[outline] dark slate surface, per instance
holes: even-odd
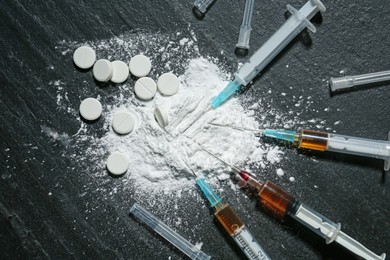
[[[71,258],[176,259],[184,258],[182,254],[128,216],[128,208],[135,200],[130,193],[119,192],[107,199],[89,193],[83,197],[78,196],[87,188],[93,190],[94,183],[88,183],[79,173],[81,169],[77,161],[61,156],[62,151],[67,148],[61,142],[53,143],[41,130],[41,125],[48,125],[67,133],[76,133],[79,126],[72,115],[57,109],[56,90],[47,82],[73,74],[75,69],[71,64],[71,55],[63,56],[54,48],[63,40],[80,42],[104,39],[127,32],[135,32],[140,29],[150,32],[171,33],[188,30],[189,23],[197,34],[201,55],[218,57],[234,70],[238,59],[233,53],[241,20],[244,1],[218,0],[201,22],[191,14],[192,1],[87,1],[77,0],[25,1],[3,0],[0,4],[0,108],[1,112],[0,219],[0,259],[42,258],[65,259]],[[312,96],[315,101],[314,111],[301,114],[302,121],[319,117],[331,123],[341,120],[341,124],[330,126],[339,133],[385,140],[390,127],[390,87],[388,83],[331,96],[323,79],[338,75],[342,69],[351,75],[390,69],[389,46],[390,2],[377,0],[367,1],[323,1],[328,9],[323,15],[316,34],[310,34],[312,44],[309,48],[296,38],[241,98],[244,102],[253,103],[261,96],[266,100],[272,100],[275,107],[286,114],[295,103],[280,94]],[[283,168],[300,176],[295,183],[284,182],[283,186],[301,200],[331,219],[343,223],[343,230],[377,253],[390,253],[390,200],[388,175],[382,173],[382,161],[327,153],[301,152],[287,148]],[[251,217],[244,218],[250,229],[273,259],[346,259],[354,257],[336,245],[328,245],[304,228],[293,223],[279,223],[257,208],[255,199],[245,201],[239,206],[232,195],[225,198],[244,216],[249,212]],[[195,240],[204,242],[202,249],[216,259],[245,258],[210,220],[209,212],[184,195],[177,214],[187,221],[187,228],[180,231],[185,236],[191,236],[191,225],[204,221],[205,229],[199,232]],[[288,2],[298,8],[306,1],[278,1],[256,1],[250,54],[266,40],[284,21],[285,6]],[[104,179],[106,187],[114,187],[117,180],[108,176]],[[70,91],[78,103],[80,93],[75,89]],[[192,212],[203,211],[200,218],[192,218]],[[276,181],[275,174],[265,172],[269,178]],[[100,209],[91,214],[87,211],[92,207]],[[330,108],[329,112],[321,113],[326,108]],[[53,64],[54,70],[46,69]],[[314,156],[318,163],[311,161]]]

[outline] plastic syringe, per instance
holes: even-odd
[[[136,203],[131,207],[130,211],[133,215],[143,222],[160,235],[180,250],[190,258],[195,260],[209,260],[211,257],[203,252],[202,251],[165,224],[137,203]]]
[[[239,34],[238,42],[236,45],[236,52],[241,55],[246,55],[248,51],[249,47],[250,36],[251,30],[251,24],[253,12],[254,4],[254,0],[246,0],[246,1],[243,18]]]
[[[214,209],[215,209],[214,215],[218,221],[225,230],[232,238],[239,247],[244,253],[248,259],[259,260],[263,260],[270,259],[264,250],[253,236],[249,231],[242,220],[239,217],[235,211],[230,205],[222,203],[222,199],[217,195],[205,181],[202,177],[197,177],[196,182],[199,187]]]
[[[211,107],[215,109],[223,103],[242,87],[248,85],[256,75],[260,73],[279,52],[290,42],[307,26],[311,31],[315,32],[317,30],[309,20],[319,11],[324,12],[326,9],[322,3],[318,0],[309,0],[299,11],[290,5],[287,5],[287,9],[292,13],[291,17],[251,56],[234,74],[234,78],[218,96],[214,97],[211,102]]]
[[[343,232],[341,230],[341,223],[335,223],[303,204],[297,200],[287,192],[275,184],[269,181],[262,183],[253,178],[252,174],[237,167],[231,165],[218,157],[203,147],[202,147],[205,151],[231,168],[236,175],[246,184],[258,190],[258,194],[259,200],[263,207],[272,213],[276,217],[280,219],[284,219],[289,216],[304,225],[317,234],[325,239],[327,244],[334,242],[336,242],[355,254],[365,259],[374,260],[381,260],[385,259],[386,255],[385,253],[379,256],[374,253],[357,241]]]
[[[265,136],[283,140],[295,143],[300,148],[305,148],[320,151],[330,151],[349,154],[381,159],[385,160],[384,169],[387,172],[390,168],[390,131],[388,137],[388,141],[376,140],[329,133],[303,129],[298,131],[284,130],[266,129],[263,133]]]
[[[386,81],[390,81],[390,70],[386,71],[372,73],[352,76],[348,76],[335,78],[331,77],[329,81],[330,88],[332,92],[337,91],[359,85],[365,85],[380,82]]]
[[[215,0],[195,0],[194,2],[194,6],[193,11],[195,15],[199,18],[203,18],[208,9],[209,9]]]

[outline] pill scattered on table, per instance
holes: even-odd
[[[136,116],[133,113],[125,111],[123,111],[115,113],[112,122],[112,126],[115,132],[119,134],[127,134],[133,131],[134,128],[136,124],[137,120]]]
[[[146,100],[152,99],[155,95],[157,91],[157,87],[155,81],[152,79],[148,77],[142,77],[136,81],[134,89],[135,90],[135,94],[141,99]]]
[[[176,75],[175,75],[171,73],[163,73],[159,78],[157,83],[158,89],[162,95],[169,96],[176,94],[178,91],[180,84],[180,82]]]
[[[136,55],[130,60],[129,67],[131,74],[137,77],[144,77],[148,75],[151,70],[151,62],[149,58],[143,55]]]
[[[158,106],[160,107],[156,107],[154,111],[154,116],[157,122],[160,126],[160,127],[164,128],[168,125],[169,121],[168,112],[164,107]]]
[[[112,78],[113,74],[113,68],[112,64],[109,60],[103,59],[99,59],[95,64],[93,68],[93,75],[96,80],[102,82],[107,82]]]
[[[77,48],[73,55],[73,60],[75,65],[81,69],[87,69],[91,68],[94,64],[96,60],[96,54],[94,50],[90,47],[86,46],[82,46],[78,48]]]
[[[115,83],[122,83],[127,80],[127,79],[129,75],[129,69],[127,65],[127,64],[122,61],[117,60],[112,62],[113,71],[113,75],[112,76],[111,81]]]
[[[109,156],[106,163],[107,168],[110,173],[114,175],[121,175],[127,172],[129,165],[129,161],[127,157],[123,154],[119,152],[116,151]]]
[[[81,104],[79,109],[81,116],[85,119],[90,121],[98,119],[101,116],[102,112],[102,106],[100,102],[97,99],[93,98],[88,98],[84,100],[83,100]]]

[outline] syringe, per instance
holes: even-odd
[[[236,53],[241,56],[245,56],[248,52],[249,46],[250,37],[251,29],[251,24],[253,12],[254,4],[254,0],[246,0],[246,1],[243,18],[239,34],[238,42],[236,45]]]
[[[201,19],[202,19],[207,11],[211,6],[215,0],[195,0],[194,2],[194,6],[193,11],[196,16],[197,17]]]
[[[282,130],[266,129],[263,133],[265,136],[292,142],[298,145],[298,148],[306,148],[319,151],[330,151],[363,156],[374,158],[385,160],[384,169],[387,172],[390,168],[390,131],[388,137],[388,141],[375,140],[328,133],[310,130],[298,130],[300,131]]]
[[[292,13],[291,17],[251,56],[234,74],[234,80],[230,82],[220,94],[212,99],[211,103],[211,107],[215,109],[223,103],[242,87],[248,85],[258,73],[260,73],[278,53],[306,27],[315,33],[316,29],[309,20],[319,11],[324,12],[326,9],[320,0],[309,0],[299,11],[290,5],[287,5],[287,9]]]
[[[331,77],[329,81],[329,84],[332,92],[344,89],[353,87],[353,86],[370,84],[380,82],[386,81],[390,81],[390,70],[386,71],[384,71],[366,74],[352,76],[348,76],[335,78]]]
[[[270,259],[264,250],[253,236],[239,217],[235,211],[230,205],[222,203],[222,199],[217,195],[205,181],[202,177],[197,177],[196,182],[199,187],[203,193],[210,203],[215,209],[214,215],[218,221],[221,225],[232,238],[247,257],[248,259],[252,259],[261,260]]]
[[[130,211],[133,215],[143,222],[164,238],[169,242],[180,250],[190,258],[194,260],[209,260],[211,257],[192,244],[172,229],[166,225],[160,220],[154,216],[152,214],[137,203],[136,203],[131,207]]]
[[[381,260],[385,259],[386,255],[385,253],[379,256],[374,253],[357,241],[343,232],[341,230],[341,223],[335,223],[298,201],[286,191],[269,181],[262,183],[253,178],[252,174],[237,167],[231,165],[218,157],[203,147],[202,147],[205,151],[231,168],[242,181],[258,190],[258,195],[260,202],[264,208],[280,219],[283,219],[289,216],[302,224],[325,239],[327,244],[335,241],[353,253],[365,259],[374,260]]]

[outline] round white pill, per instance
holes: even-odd
[[[113,152],[108,158],[106,163],[108,171],[112,174],[115,175],[121,175],[127,172],[129,166],[129,162],[126,156],[123,154],[119,152]]]
[[[160,106],[158,107],[156,107],[154,111],[154,116],[156,120],[160,126],[160,127],[164,128],[168,125],[169,121],[168,113],[166,109]]]
[[[137,120],[135,115],[133,113],[129,112],[121,111],[123,112],[119,112],[115,113],[112,122],[112,126],[115,131],[119,134],[127,134],[133,131],[134,128]]]
[[[148,77],[142,77],[136,81],[134,89],[135,90],[135,94],[141,99],[146,100],[152,99],[155,95],[157,91],[157,87],[155,81],[152,79]]]
[[[160,76],[157,83],[158,89],[162,95],[169,96],[176,94],[178,91],[180,84],[178,77],[171,73],[165,73]]]
[[[94,64],[96,60],[96,54],[94,50],[90,47],[86,46],[82,46],[78,48],[77,48],[73,55],[73,60],[76,66],[82,69],[87,69],[91,68]]]
[[[115,83],[121,83],[127,80],[127,79],[129,75],[129,69],[126,63],[125,63],[121,61],[117,60],[112,62],[113,71],[113,75],[112,76],[111,81]]]
[[[97,99],[93,98],[88,98],[84,100],[83,100],[80,106],[79,110],[81,115],[84,119],[92,121],[97,119],[101,116],[102,112],[102,106],[100,102]]]
[[[113,72],[113,68],[112,64],[109,60],[103,59],[99,59],[95,64],[93,68],[93,75],[96,80],[102,82],[107,82],[112,78]]]
[[[130,71],[134,76],[139,77],[143,77],[147,75],[148,75],[151,69],[151,62],[149,58],[143,55],[136,55],[130,60],[129,67]]]

